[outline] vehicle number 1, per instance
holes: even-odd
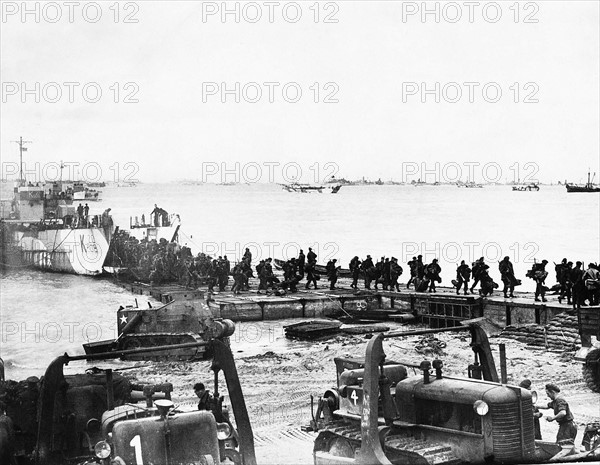
[[[140,435],[135,435],[130,442],[130,446],[134,447],[135,453],[136,465],[143,465],[143,462],[141,446],[141,439]]]

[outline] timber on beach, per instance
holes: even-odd
[[[255,290],[236,295],[229,291],[209,292],[207,287],[192,289],[176,284],[153,286],[141,283],[124,283],[117,283],[134,294],[150,296],[161,302],[200,300],[208,304],[215,318],[225,318],[239,322],[286,319],[295,318],[314,318],[343,317],[356,320],[405,321],[414,319],[433,328],[459,326],[463,320],[484,317],[502,328],[513,325],[547,324],[557,315],[570,310],[571,306],[559,303],[551,298],[546,302],[534,302],[532,293],[518,293],[515,299],[506,299],[501,296],[456,295],[452,288],[439,288],[437,293],[416,292],[408,290],[399,292],[379,290],[356,290],[343,285],[333,290],[323,288],[307,290],[303,288],[296,292],[283,295],[269,294],[258,294]]]

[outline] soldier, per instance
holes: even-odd
[[[572,287],[571,278],[571,273],[573,268],[573,262],[569,261],[567,263],[565,258],[562,263],[556,266],[557,277],[557,281],[560,286],[560,293],[558,299],[559,303],[562,303],[562,301],[566,296],[568,305],[572,305],[571,298],[571,285]]]
[[[306,260],[306,258],[304,254],[302,249],[300,249],[299,254],[296,261],[297,262],[298,270],[301,280],[304,276],[304,271]]]
[[[219,273],[219,268],[218,261],[213,259],[208,268],[208,290],[212,292],[214,291],[214,285],[218,283]]]
[[[210,392],[205,389],[205,385],[202,383],[196,383],[194,386],[194,391],[198,398],[200,399],[198,405],[198,410],[208,410],[208,411],[212,410],[212,406],[213,400],[212,395],[211,397]]]
[[[228,283],[228,274],[227,269],[229,262],[225,258],[218,260],[218,275],[219,291],[221,292],[225,291],[226,287]]]
[[[484,262],[484,257],[480,257],[479,259],[475,261],[472,265],[472,274],[474,281],[470,289],[471,294],[474,294],[474,289],[481,280],[482,274],[483,271],[489,268]]]
[[[535,440],[541,440],[542,438],[541,432],[540,419],[543,415],[539,410],[537,406],[533,405],[534,428],[535,432]],[[529,379],[525,379],[518,385],[521,387],[531,392],[531,382]]]
[[[334,260],[330,260],[326,266],[327,273],[328,279],[330,282],[330,290],[334,290],[338,277],[338,268],[336,265],[337,259],[332,259]]]
[[[585,305],[585,284],[583,278],[582,262],[578,261],[577,260],[575,268],[571,272],[570,277],[572,293],[572,304],[574,309]]]
[[[153,211],[150,213],[151,217],[154,215],[154,226],[158,227],[158,226],[162,225],[160,223],[163,210],[155,204]]]
[[[150,275],[151,285],[160,285],[164,278],[165,271],[164,266],[164,262],[163,258],[165,253],[161,251],[161,252],[155,255],[152,266],[153,270]]]
[[[259,264],[256,267],[257,275],[259,279],[258,294],[262,290],[267,290],[267,278],[266,274],[263,274],[263,270],[265,266],[265,260],[260,260]]]
[[[317,289],[317,276],[315,269],[315,262],[309,261],[306,265],[305,267],[307,280],[305,287],[305,289],[309,289],[310,284],[313,283],[314,285],[314,289]],[[309,250],[309,255],[310,253],[310,248]]]
[[[371,289],[370,285],[373,278],[376,273],[375,268],[373,264],[371,256],[367,254],[367,258],[362,262],[361,267],[364,273],[365,279],[364,277],[365,283],[365,289]]]
[[[468,284],[470,280],[471,272],[471,268],[466,264],[464,260],[462,260],[460,266],[458,266],[456,271],[457,275],[457,280],[456,293],[460,295],[460,290],[464,283],[464,295],[468,295]]]
[[[391,263],[389,258],[386,258],[383,264],[382,275],[382,279],[383,289],[387,291],[389,287],[391,282]]]
[[[546,393],[551,400],[551,401],[547,406],[548,409],[553,409],[554,415],[550,415],[545,418],[549,422],[556,421],[559,425],[556,441],[558,444],[565,445],[569,444],[573,446],[577,433],[577,427],[573,421],[573,417],[568,404],[564,397],[560,393],[559,387],[554,384],[550,383],[546,385]]]
[[[242,264],[238,263],[233,267],[232,272],[234,283],[232,287],[232,292],[239,295],[244,288],[244,280],[245,276],[243,272]]]
[[[402,267],[398,263],[398,259],[392,256],[390,264],[390,290],[400,292],[398,280],[403,271]]]
[[[595,263],[589,263],[588,268],[583,274],[582,280],[584,282],[589,303],[592,306],[598,305],[598,297],[599,290],[598,285],[600,278],[600,273]]]
[[[421,280],[424,278],[425,272],[425,267],[423,263],[422,256],[423,255],[418,255],[417,257],[416,270],[416,277]]]
[[[355,256],[351,261],[349,264],[349,268],[352,274],[353,281],[351,285],[352,288],[357,289],[357,283],[359,278],[360,272],[360,267],[362,262],[359,260],[358,256]]]
[[[317,254],[313,252],[312,248],[309,247],[309,251],[306,257],[308,263],[313,265],[316,264]]]
[[[437,259],[433,259],[431,263],[425,268],[425,279],[429,281],[429,287],[428,292],[436,292],[435,282],[441,282],[440,272],[441,274],[441,268],[438,263]]]
[[[243,261],[247,261],[249,265],[251,265],[252,259],[252,254],[249,249],[250,248],[246,248],[244,254],[242,258]]]
[[[480,266],[479,277],[481,285],[479,293],[483,296],[492,295],[494,289],[498,288],[498,284],[494,282],[492,278],[489,275],[488,271],[489,267],[486,263]]]
[[[406,288],[409,289],[411,284],[417,276],[417,261],[416,257],[412,257],[412,261],[411,259],[407,264],[409,268],[410,272],[410,276],[408,281],[406,284]]]
[[[380,261],[378,261],[375,265],[375,273],[374,278],[375,286],[375,290],[378,290],[378,285],[379,283],[383,283],[383,277],[384,257],[381,257]]]
[[[83,205],[80,203],[77,208],[78,222],[78,227],[81,227],[82,223],[83,225],[83,220],[84,210]]]
[[[89,207],[87,203],[86,203],[84,207],[83,206],[84,224],[87,226],[85,227],[89,226],[88,222],[89,214]]]
[[[535,297],[535,301],[540,301],[540,296],[542,302],[546,302],[545,294],[546,290],[544,283],[546,278],[548,274],[545,270],[545,267],[548,261],[543,259],[541,263],[534,263],[533,267],[528,273],[528,277],[532,278],[536,283]]]
[[[499,264],[499,270],[501,274],[501,279],[504,284],[503,292],[504,294],[504,298],[514,298],[514,293],[513,295],[515,285],[517,281],[514,275],[514,271],[513,266],[508,256],[505,256],[503,260]],[[509,292],[509,295],[506,293]]]
[[[251,263],[250,259],[246,258],[242,260],[241,265],[243,275],[242,280],[242,289],[240,290],[244,290],[246,291],[250,290],[249,283],[249,278],[254,277],[253,272],[251,267]]]
[[[272,258],[268,258],[265,262],[265,264],[263,268],[263,273],[265,273],[267,281],[267,288],[273,286],[274,284],[279,282],[279,279],[274,275],[272,265]]]

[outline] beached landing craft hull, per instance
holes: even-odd
[[[10,266],[26,266],[48,271],[61,272],[93,276],[99,275],[103,272],[102,267],[108,251],[108,243],[103,231],[97,228],[65,229],[49,229],[38,231],[21,231],[17,224],[12,225],[8,223],[4,225],[6,235],[2,245],[4,250],[10,250],[11,256],[9,262]]]

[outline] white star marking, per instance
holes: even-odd
[[[127,317],[124,315],[122,315],[120,319],[120,321],[122,324],[126,324],[127,322]]]

